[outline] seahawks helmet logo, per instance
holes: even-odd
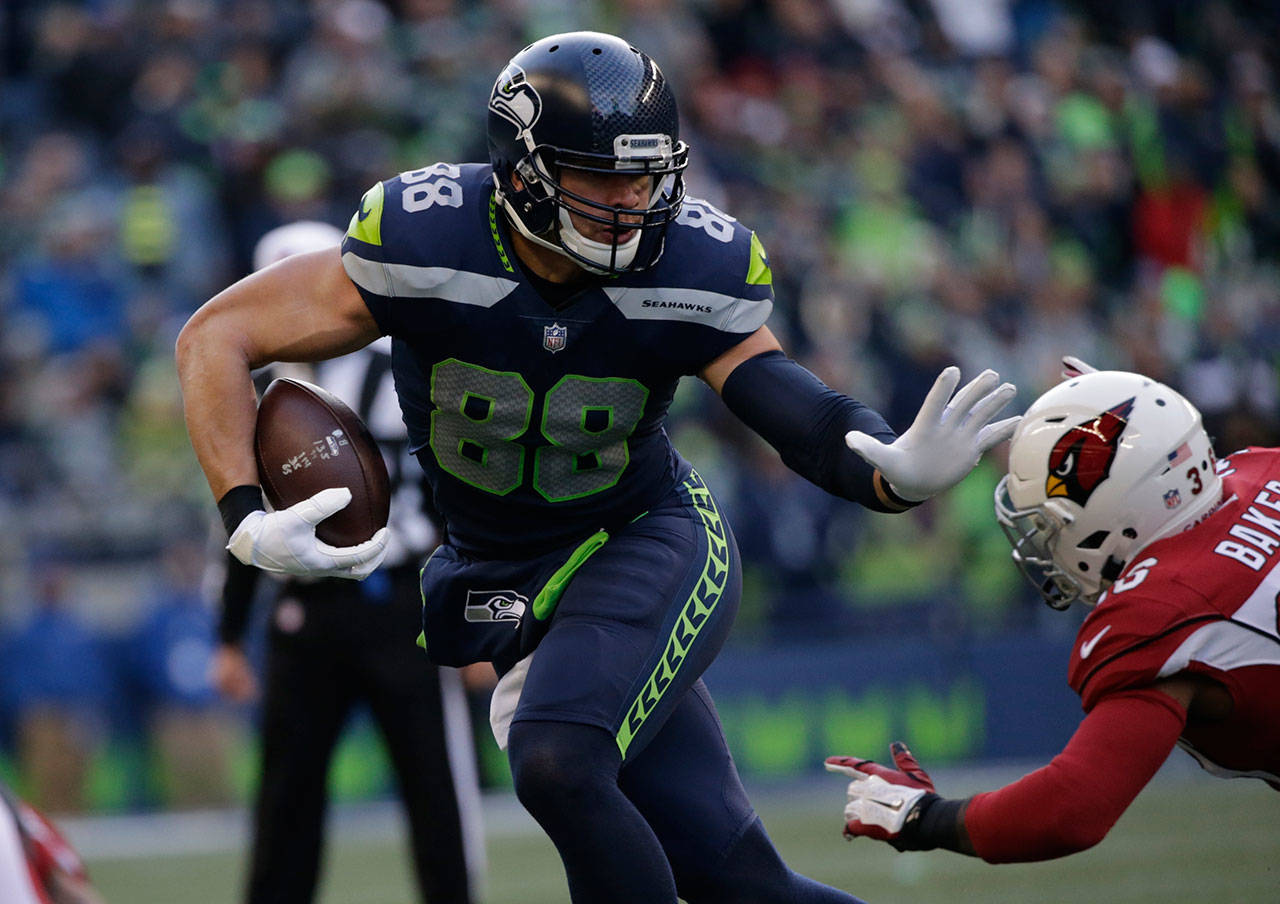
[[[532,146],[531,130],[540,117],[542,110],[542,101],[537,91],[528,83],[526,74],[520,66],[513,63],[508,65],[498,77],[494,85],[488,105],[490,110],[514,124],[517,130],[517,137]]]
[[[1057,442],[1051,451],[1045,487],[1046,498],[1065,497],[1082,506],[1086,504],[1096,488],[1108,477],[1119,447],[1119,441],[1134,406],[1135,398],[1131,398],[1070,429]]]
[[[526,596],[514,590],[468,590],[464,616],[466,622],[519,622],[523,617],[528,601]]]

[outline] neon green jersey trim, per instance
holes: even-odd
[[[496,192],[490,195],[488,215],[492,238],[497,252],[502,264],[507,272],[514,273],[514,270],[501,239],[498,225]]]
[[[384,202],[384,185],[380,182],[369,189],[362,198],[360,208],[352,217],[346,234],[367,244],[378,246],[382,245],[380,226]]]
[[[749,268],[746,280],[747,284],[756,285],[772,285],[772,276],[767,254],[758,236],[753,231],[751,239]]]
[[[578,546],[565,563],[553,574],[534,599],[531,607],[534,617],[540,621],[545,621],[554,611],[563,593],[576,572],[609,538],[609,534],[604,530],[600,530]]]

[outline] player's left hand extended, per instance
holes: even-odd
[[[843,834],[847,837],[867,837],[895,844],[909,827],[925,796],[936,793],[932,781],[902,741],[889,745],[896,770],[868,760],[845,756],[832,756],[825,760],[825,769],[852,777],[847,789],[847,802],[844,809],[845,826]]]
[[[851,431],[844,436],[847,446],[880,471],[896,494],[909,501],[922,501],[956,484],[974,468],[985,451],[1009,438],[1020,419],[1016,416],[995,422],[990,421],[1015,395],[1016,389],[1012,383],[1000,383],[998,374],[987,369],[959,390],[955,391],[960,379],[959,367],[951,366],[943,370],[926,397],[911,427],[890,445],[859,431]]]

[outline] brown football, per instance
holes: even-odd
[[[287,508],[329,487],[349,487],[353,497],[348,506],[319,523],[316,533],[319,540],[338,547],[362,544],[388,523],[390,499],[389,478],[382,455],[366,426],[345,403],[321,387],[299,380],[281,378],[272,381],[262,396],[256,418],[255,451],[259,475],[265,496],[275,510]]]

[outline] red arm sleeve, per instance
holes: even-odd
[[[1178,703],[1164,693],[1150,688],[1113,694],[1099,701],[1079,726],[1064,750],[1044,767],[999,790],[974,796],[964,813],[965,828],[976,853],[989,863],[1045,860],[1081,851],[1099,842],[1167,758],[1186,722],[1186,713]]]

